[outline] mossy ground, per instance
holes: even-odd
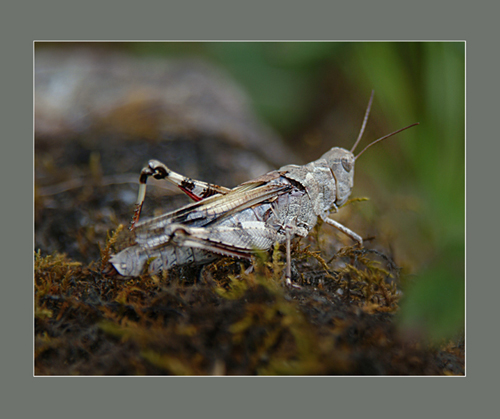
[[[463,348],[452,344],[440,349],[401,337],[393,321],[400,296],[394,277],[397,271],[375,259],[373,254],[354,248],[344,248],[338,259],[344,267],[335,271],[327,270],[297,247],[294,252],[301,289],[283,287],[281,253],[276,249],[268,261],[256,259],[250,273],[247,264],[226,257],[206,266],[180,268],[161,275],[148,275],[126,280],[119,276],[102,274],[100,262],[84,266],[59,255],[35,257],[35,375],[158,375],[169,374],[192,375],[333,375],[463,374]]]
[[[318,225],[311,234],[293,247],[293,281],[302,288],[288,288],[283,285],[283,248],[256,257],[253,262],[222,258],[206,266],[190,266],[159,274],[127,279],[111,273],[108,262],[110,254],[127,244],[126,228],[116,234],[119,225],[130,219],[138,186],[113,175],[121,172],[134,179],[150,156],[182,159],[184,149],[189,156],[199,155],[202,163],[212,161],[210,153],[221,154],[211,141],[191,143],[187,140],[154,143],[107,141],[73,142],[58,147],[39,140],[36,145],[34,312],[34,371],[36,375],[153,375],[176,374],[201,375],[423,375],[464,374],[464,345],[462,339],[430,346],[416,336],[401,333],[395,321],[399,307],[402,279],[389,251],[367,239],[365,250],[349,246],[349,240],[338,236],[333,240],[331,227]],[[156,207],[162,210],[182,205],[179,195],[159,197],[161,203],[153,205],[147,200],[146,211]],[[348,226],[357,231],[356,204],[342,209],[339,214],[348,217]],[[208,179],[231,187],[235,179]],[[192,146],[207,148],[193,154]],[[135,167],[122,167],[133,160]],[[155,189],[151,188],[148,197],[155,196]],[[340,247],[338,239],[346,239]]]

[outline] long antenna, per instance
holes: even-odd
[[[361,156],[366,150],[375,144],[398,133],[416,125],[419,125],[418,121],[417,123],[412,124],[403,128],[393,132],[374,141],[368,145],[356,156],[355,155],[355,160]]]
[[[359,135],[350,152],[353,153],[358,144],[361,139],[365,129],[368,119],[374,95],[374,90],[372,90],[368,105],[365,114]]]

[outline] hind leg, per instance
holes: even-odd
[[[130,230],[134,229],[135,225],[138,221],[146,195],[146,186],[147,180],[151,175],[156,179],[165,179],[178,187],[191,198],[195,201],[199,201],[209,196],[217,194],[226,194],[230,189],[217,185],[201,181],[188,178],[171,170],[164,164],[157,160],[150,160],[147,166],[142,169],[140,176],[140,187],[132,221],[130,226]]]

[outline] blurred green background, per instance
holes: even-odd
[[[399,325],[410,334],[424,335],[435,341],[454,337],[464,328],[465,296],[465,42],[139,42],[131,43],[93,44],[94,47],[118,49],[140,57],[193,57],[207,60],[229,73],[246,91],[258,116],[276,130],[302,160],[289,163],[305,163],[317,158],[332,146],[341,146],[350,149],[357,136],[371,90],[376,90],[371,115],[359,151],[371,141],[414,122],[420,122],[420,126],[415,127],[372,148],[357,161],[353,196],[370,198],[370,204],[356,206],[369,222],[376,223],[383,233],[379,240],[389,247],[397,264],[403,267],[403,285],[405,294],[399,315]]]

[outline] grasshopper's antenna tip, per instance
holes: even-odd
[[[352,154],[360,141],[364,132],[370,112],[373,100],[375,90],[372,90],[371,93],[370,97],[363,121],[358,137],[350,151]]]
[[[420,124],[421,123],[417,122],[398,130],[393,132],[374,141],[368,145],[356,156],[355,155],[355,159],[359,158],[366,150],[375,144],[398,133],[412,127]]]

